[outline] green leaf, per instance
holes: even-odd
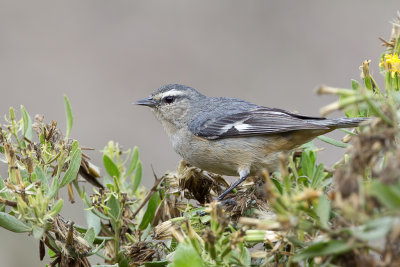
[[[31,119],[24,106],[21,105],[21,112],[23,120],[24,131],[24,135],[28,140],[32,140],[33,133],[32,130],[32,123]]]
[[[177,248],[174,254],[174,258],[172,264],[169,266],[174,267],[201,267],[205,266],[200,256],[192,246],[188,244],[184,243],[180,243]]]
[[[281,195],[283,192],[283,190],[281,182],[276,178],[271,178],[271,180],[275,186],[276,188],[279,192]]]
[[[369,241],[378,240],[385,237],[391,230],[395,219],[391,217],[384,217],[382,218],[376,219],[368,222],[364,225],[359,226],[352,229],[353,235],[360,239],[365,241]]]
[[[328,228],[328,223],[330,216],[330,211],[331,209],[330,202],[325,194],[324,194],[320,196],[318,204],[315,211],[318,217],[319,217],[319,221],[322,227]]]
[[[89,244],[93,245],[93,243],[95,239],[96,234],[95,233],[94,228],[90,227],[92,228],[89,228],[85,234],[84,238]]]
[[[314,166],[313,153],[312,151],[303,151],[301,157],[301,168],[304,175],[310,178],[312,178]]]
[[[59,180],[57,179],[53,179],[52,185],[51,186],[47,194],[50,197],[48,198],[52,198],[56,195],[59,190],[60,186]]]
[[[48,214],[49,216],[53,217],[57,215],[61,210],[63,206],[63,199],[59,199]]]
[[[251,256],[249,251],[243,244],[243,243],[239,245],[240,251],[240,257],[242,261],[246,266],[250,266],[251,264]]]
[[[143,232],[141,236],[140,235],[140,240],[146,240],[149,236],[152,233],[150,232],[154,229],[151,226],[151,224],[148,224],[148,225],[144,231]]]
[[[321,187],[325,178],[327,175],[324,171],[324,165],[321,163],[315,168],[313,174],[311,178],[311,186],[315,189],[317,189]]]
[[[76,179],[81,163],[81,149],[77,148],[75,151],[72,155],[67,171],[65,173],[60,185],[60,187],[64,187],[66,185],[70,183],[75,179]]]
[[[3,154],[5,153],[5,150],[3,146],[0,146],[0,153]]]
[[[373,88],[371,77],[366,77],[362,80],[364,80],[364,84],[367,89],[372,90]]]
[[[121,251],[118,256],[119,262],[119,267],[129,267],[129,263],[127,258],[124,252],[122,251]]]
[[[340,141],[326,136],[318,136],[318,140],[319,139],[322,141],[337,147],[343,148],[347,148],[349,145],[346,143]]]
[[[0,175],[0,192],[1,192],[2,189],[5,188],[5,184],[2,177]],[[0,193],[0,196],[4,197],[4,198],[8,199],[8,194],[7,192],[4,192]]]
[[[37,165],[36,164],[34,171],[36,174],[37,178],[41,181],[42,187],[43,188],[46,190],[47,193],[48,189],[48,181],[47,177],[41,168]]]
[[[65,94],[64,96],[64,101],[65,107],[66,119],[67,125],[66,134],[66,138],[69,138],[72,128],[73,124],[74,117],[73,119],[72,111],[68,97]]]
[[[92,210],[85,209],[84,212],[86,220],[88,227],[89,228],[93,228],[96,235],[97,235],[100,233],[101,229],[101,221],[100,217],[96,216],[92,211]]]
[[[142,178],[142,165],[141,161],[138,161],[135,174],[133,176],[132,174],[132,179],[133,187],[132,190],[134,194],[137,190],[141,182]]]
[[[357,80],[352,79],[351,81],[351,85],[353,90],[359,90],[363,87],[362,86]]]
[[[108,155],[104,155],[103,158],[103,164],[108,174],[112,177],[114,177],[114,176],[118,178],[120,177],[120,173],[118,168],[116,164],[113,161]]]
[[[79,144],[77,140],[74,140],[71,146],[71,150],[70,152],[71,156],[79,147]]]
[[[137,166],[138,161],[139,157],[139,152],[137,147],[135,146],[134,148],[132,157],[129,165],[128,170],[126,175],[129,176],[132,172],[133,174],[133,172]]]
[[[352,248],[350,245],[343,241],[337,240],[329,240],[331,241],[324,242],[320,242],[312,245],[302,250],[296,255],[295,255],[293,259],[297,262],[300,261],[310,258],[318,257],[319,256],[334,255],[342,253],[351,250]]]
[[[154,217],[155,213],[156,210],[160,201],[160,198],[158,192],[155,192],[151,197],[149,200],[146,211],[145,212],[143,216],[140,224],[139,227],[140,230],[144,230],[152,221]]]
[[[52,258],[56,256],[58,254],[49,248],[48,249],[48,256]]]
[[[385,185],[378,181],[372,182],[369,188],[371,194],[377,198],[382,203],[386,206],[391,209],[396,210],[400,209],[400,196],[396,191],[396,189],[392,186]]]
[[[109,212],[112,217],[114,220],[118,220],[120,212],[120,205],[118,201],[115,197],[114,195],[111,195],[107,202],[107,206],[110,210]]]
[[[43,228],[36,225],[33,225],[32,233],[35,239],[41,239],[41,237],[42,237],[44,233],[44,229]]]
[[[170,262],[166,260],[163,261],[160,261],[146,262],[144,264],[145,267],[161,267],[168,266],[166,265]]]
[[[28,232],[32,230],[32,228],[20,221],[16,218],[13,216],[9,215],[9,214],[4,212],[0,212],[0,226],[10,231],[18,233]]]
[[[349,135],[353,136],[357,136],[357,134],[347,129],[343,128],[341,128],[337,129]]]
[[[300,146],[301,149],[304,150],[309,151],[313,151],[315,150],[315,146],[313,142],[314,141],[309,141],[311,142],[308,142]]]

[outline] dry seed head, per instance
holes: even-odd
[[[371,64],[371,60],[364,60],[362,64],[363,65],[358,68],[363,71],[361,73],[361,78],[365,78],[370,76],[369,67],[370,62]]]
[[[310,188],[306,187],[300,194],[296,195],[295,200],[296,201],[306,201],[313,200],[319,198],[322,194],[322,192],[318,190],[318,191],[312,188]]]
[[[239,230],[231,234],[230,241],[230,243],[231,249],[235,249],[239,243],[243,243],[245,235],[245,231],[243,229],[239,229]]]
[[[202,236],[205,242],[213,246],[214,244],[215,246],[216,239],[213,231],[210,230],[212,229],[207,228],[207,229],[203,231]]]
[[[4,143],[5,155],[9,166],[12,167],[15,165],[16,158],[15,155],[15,151],[11,146],[9,143]]]
[[[172,222],[169,220],[157,225],[154,230],[155,236],[156,239],[161,240],[168,239],[172,237],[171,230],[173,227],[173,226]]]
[[[265,233],[265,238],[264,236],[265,241],[270,242],[276,242],[281,239],[282,239],[281,235],[277,232],[275,231],[267,230]]]
[[[322,116],[325,116],[331,113],[340,109],[340,105],[339,101],[335,101],[337,102],[334,102],[325,106],[320,109],[320,112]]]
[[[396,39],[400,38],[400,13],[398,10],[398,17],[392,20],[394,21],[390,22],[392,23],[392,28],[391,39],[394,40],[398,40]]]
[[[317,94],[336,94],[340,91],[336,88],[323,85],[319,87],[318,87],[316,91]]]
[[[36,114],[34,118],[35,121],[42,123],[44,120],[44,115],[42,114]]]
[[[68,194],[68,198],[71,203],[75,203],[74,194],[73,189],[71,184],[68,184],[67,187]]]
[[[15,175],[17,184],[18,184],[22,187],[20,188],[24,188],[24,184],[23,184],[21,175],[19,170],[18,167],[15,167]]]
[[[185,238],[185,234],[180,230],[182,229],[177,229],[171,228],[170,233],[171,231],[172,236],[180,243],[184,242]]]
[[[32,158],[28,157],[27,157],[23,159],[23,161],[29,174],[32,174],[33,172],[34,166]]]

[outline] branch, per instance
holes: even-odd
[[[153,173],[155,180],[155,181],[152,187],[148,193],[147,194],[143,201],[135,212],[134,212],[132,217],[136,217],[136,216],[138,213],[145,205],[149,200],[151,196],[152,196],[154,192],[156,192],[158,186],[164,179],[164,177],[161,177],[159,180],[157,177],[153,169]]]

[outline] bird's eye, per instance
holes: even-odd
[[[166,103],[170,104],[174,102],[174,100],[175,100],[173,96],[166,96],[168,97],[164,97],[166,98],[164,99]]]

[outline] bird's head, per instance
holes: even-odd
[[[167,122],[173,124],[177,127],[180,128],[186,124],[192,115],[191,112],[192,107],[196,105],[200,101],[206,97],[194,89],[185,85],[175,84],[169,84],[157,89],[150,97],[139,100],[134,104],[151,107],[153,111],[158,119],[163,123]]]

